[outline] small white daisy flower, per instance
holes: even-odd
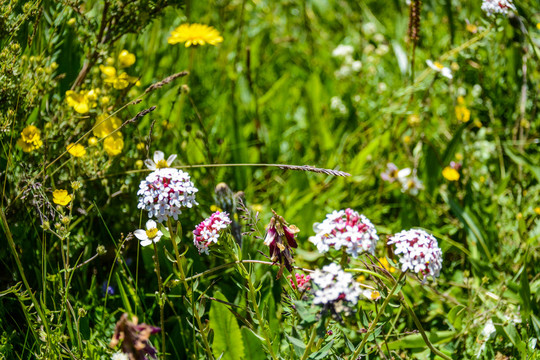
[[[142,229],[134,230],[134,234],[140,241],[141,246],[149,246],[152,242],[157,243],[163,235],[161,231],[157,229],[157,225],[155,221],[149,219],[146,224],[146,230]]]
[[[453,77],[451,69],[445,66],[438,62],[434,62],[430,60],[426,60],[426,63],[429,67],[437,72],[441,73],[441,75],[449,79],[452,79]]]
[[[144,161],[144,162],[148,169],[153,170],[154,170],[162,168],[167,168],[171,167],[172,163],[176,159],[177,155],[175,154],[170,155],[165,161],[164,154],[162,151],[155,151],[154,154],[153,159],[148,159]]]

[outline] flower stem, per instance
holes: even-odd
[[[241,261],[240,263],[239,260],[236,256],[235,262],[238,263],[240,269],[247,281],[250,295],[253,306],[259,325],[262,330],[263,336],[265,340],[272,359],[277,360],[277,358],[272,347],[272,343],[268,333],[265,326],[265,323],[261,315],[257,301],[255,289],[251,280],[251,276]]]
[[[316,335],[316,325],[315,323],[312,327],[312,329],[308,343],[306,346],[306,348],[301,358],[301,360],[306,360],[309,355],[311,351],[310,350],[314,342]]]
[[[375,318],[372,322],[368,330],[365,334],[361,343],[357,348],[353,355],[351,356],[350,360],[357,359],[360,352],[362,350],[368,339],[370,334],[372,333],[377,325],[379,319],[381,315],[384,311],[394,293],[398,287],[401,281],[404,277],[406,272],[402,272],[399,277],[394,286],[388,294]]]
[[[166,345],[165,344],[165,340],[164,317],[164,302],[163,295],[164,297],[163,289],[163,285],[160,270],[159,260],[156,243],[152,240],[154,251],[154,260],[158,281],[159,298],[160,316],[160,322],[162,339],[161,354],[161,359],[165,359],[166,350],[165,349]]]
[[[170,234],[170,238],[172,242],[175,254],[177,268],[180,274],[180,280],[183,284],[190,303],[192,307],[192,312],[196,320],[203,342],[208,359],[214,359],[207,337],[206,332],[204,331],[202,323],[198,310],[195,305],[194,300],[193,292],[186,280],[185,273],[182,264],[182,260],[183,256],[180,255],[176,242],[176,238],[177,234],[174,233],[171,219],[168,217],[167,222],[169,229]]]

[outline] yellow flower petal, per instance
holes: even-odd
[[[71,201],[72,197],[68,194],[67,190],[58,189],[53,192],[53,201],[54,203],[62,206],[66,206]]]
[[[120,64],[121,67],[128,67],[134,64],[136,60],[136,58],[134,54],[130,53],[126,50],[122,50],[118,56],[118,60]]]
[[[115,156],[121,153],[124,146],[123,138],[121,133],[120,132],[116,132],[116,133],[108,137],[103,141],[103,145],[104,149],[110,157],[111,156]]]
[[[455,181],[459,180],[460,176],[459,172],[456,170],[448,166],[444,168],[442,172],[443,177],[450,181]]]
[[[210,26],[201,24],[182,24],[170,33],[171,35],[168,40],[168,44],[175,44],[184,42],[186,47],[209,44],[212,45],[216,45],[222,42],[223,38],[216,29]]]
[[[67,148],[68,153],[75,157],[81,157],[85,155],[86,153],[86,151],[83,145],[79,144],[69,144],[68,143]]]

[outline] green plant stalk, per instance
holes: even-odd
[[[357,348],[353,355],[351,356],[350,360],[357,359],[361,350],[362,350],[368,339],[370,334],[372,333],[377,325],[379,319],[381,315],[384,311],[395,291],[404,277],[406,272],[401,272],[400,276],[387,296],[375,318],[372,322],[361,343]]]
[[[154,251],[154,260],[158,281],[159,298],[160,316],[160,321],[162,340],[161,359],[165,359],[166,350],[165,349],[165,340],[164,317],[164,310],[163,291],[163,287],[158,257],[157,247],[156,243],[152,240]]]
[[[434,347],[425,333],[425,331],[422,326],[419,320],[413,310],[409,307],[409,302],[406,296],[404,296],[405,308],[406,310],[413,319],[414,322],[420,332],[421,335],[425,343],[430,350],[435,354],[440,357],[441,357],[446,360],[452,360],[452,359]]]
[[[167,220],[168,227],[169,225],[170,238],[172,242],[175,254],[177,268],[180,273],[180,279],[184,286],[189,300],[191,304],[192,308],[192,312],[196,320],[203,342],[208,359],[214,359],[207,337],[206,333],[203,329],[202,322],[199,315],[198,309],[196,309],[194,301],[193,292],[188,283],[186,279],[185,273],[182,264],[182,260],[183,256],[180,255],[177,244],[175,239],[176,235],[173,230],[172,223],[169,217]]]
[[[301,358],[301,360],[306,360],[310,353],[311,353],[310,349],[312,346],[314,342],[316,335],[316,324],[315,324],[313,325],[312,326],[312,330],[310,336],[310,337],[306,346],[306,348]]]
[[[15,260],[20,274],[24,284],[32,300],[32,302],[38,313],[43,324],[45,331],[47,334],[47,343],[49,343],[50,335],[50,331],[46,316],[45,315],[30,286],[26,278],[22,264],[18,256],[12,236],[8,225],[6,215],[5,217],[4,209],[0,206],[0,217],[3,228],[7,238],[10,249]]]
[[[278,360],[274,352],[270,338],[265,326],[265,323],[261,315],[259,307],[257,302],[255,289],[251,280],[251,276],[245,267],[242,262],[241,263],[235,253],[235,259],[247,281],[250,295],[253,306],[257,319],[262,330],[263,336],[264,337],[269,351],[271,356],[273,360]]]

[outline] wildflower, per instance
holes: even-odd
[[[130,54],[126,49],[122,50],[118,56],[118,60],[119,62],[121,67],[129,67],[135,63],[136,59],[135,55],[131,53]]]
[[[540,207],[536,207],[535,206],[534,211],[536,215],[540,215]]]
[[[198,250],[199,254],[204,253],[208,255],[209,253],[208,249],[210,244],[214,243],[217,244],[221,232],[231,224],[228,214],[225,212],[216,211],[216,212],[199,224],[193,232],[194,238],[194,243]]]
[[[86,153],[86,151],[83,145],[79,144],[73,144],[71,143],[67,145],[67,149],[68,153],[75,157],[81,157],[85,155]]]
[[[450,181],[458,181],[460,177],[460,176],[459,172],[455,169],[449,166],[447,166],[442,170],[442,174],[444,178]]]
[[[430,60],[426,60],[426,63],[429,67],[437,72],[440,72],[442,76],[449,78],[447,79],[453,79],[452,72],[449,67],[444,67],[441,63],[437,62],[434,62]]]
[[[71,200],[72,199],[71,195],[68,194],[67,190],[59,189],[53,191],[53,201],[54,203],[62,206],[66,206]]]
[[[346,115],[348,112],[348,110],[346,106],[340,98],[336,96],[335,96],[331,98],[331,101],[330,108],[335,111],[343,115]]]
[[[346,58],[352,56],[354,50],[353,46],[340,44],[332,51],[332,56],[338,58]]]
[[[415,114],[410,114],[407,118],[407,123],[411,126],[416,126],[420,124],[421,120],[419,115]]]
[[[121,127],[121,121],[118,117],[114,116],[110,116],[106,114],[100,114],[96,119],[93,130],[92,130],[94,135],[99,138],[103,138],[107,136],[115,131]]]
[[[66,93],[66,100],[67,104],[73,108],[77,113],[83,114],[88,113],[90,109],[96,106],[96,102],[90,99],[94,98],[92,93],[89,99],[88,95],[89,91],[82,90],[77,93],[69,89]]]
[[[214,46],[223,41],[223,38],[216,29],[211,26],[196,23],[194,24],[183,24],[181,25],[171,32],[171,35],[168,40],[168,44],[175,44],[185,42],[185,47],[209,44]]]
[[[149,170],[155,170],[161,168],[166,168],[171,167],[173,161],[176,159],[177,155],[175,154],[170,155],[167,159],[168,160],[165,160],[163,151],[155,151],[154,154],[153,159],[154,160],[150,159],[145,160],[145,164]]]
[[[168,217],[173,217],[176,221],[180,212],[182,207],[190,208],[194,205],[198,205],[195,199],[195,194],[198,190],[191,181],[189,174],[180,170],[172,168],[162,168],[154,171],[147,176],[145,180],[141,181],[138,193],[139,199],[138,208],[143,209],[149,212],[148,216],[151,218],[155,216],[158,222],[166,221]]]
[[[135,167],[138,169],[142,169],[142,168],[144,164],[144,162],[143,161],[139,159],[139,161],[138,159],[135,163]]]
[[[420,190],[424,189],[423,183],[419,179],[416,174],[416,170],[412,171],[411,169],[405,168],[398,173],[398,180],[402,186],[402,192],[406,192],[414,196],[418,195],[419,191]]]
[[[467,31],[474,34],[478,32],[478,27],[474,24],[472,24],[467,21],[466,28]]]
[[[481,8],[486,14],[488,16],[492,16],[495,14],[501,14],[506,16],[509,10],[515,11],[516,9],[514,5],[511,0],[483,0]]]
[[[70,185],[71,185],[72,189],[75,191],[79,190],[82,186],[81,182],[76,180],[77,181],[72,181]]]
[[[118,352],[114,354],[113,353],[111,360],[129,360],[129,358],[127,354],[119,352]]]
[[[114,295],[115,291],[113,286],[110,285],[109,286],[107,281],[103,281],[102,286],[102,294],[104,298],[107,295]]]
[[[89,147],[90,146],[94,146],[98,143],[98,139],[95,137],[90,137],[88,140]]]
[[[157,243],[163,235],[161,231],[157,229],[157,225],[155,221],[149,219],[146,223],[146,230],[142,229],[134,230],[134,234],[140,241],[141,246],[147,246],[152,243]]]
[[[302,274],[295,273],[296,281],[298,285],[298,289],[302,292],[310,289],[310,284],[311,276]],[[287,277],[295,290],[296,286],[293,279],[292,278],[292,274]]]
[[[387,245],[395,245],[394,254],[400,255],[401,271],[411,270],[416,273],[422,274],[424,278],[429,275],[433,277],[438,277],[442,266],[442,253],[435,238],[423,230],[417,229],[410,229],[412,230],[402,231],[389,238]]]
[[[392,266],[391,266],[386,257],[382,257],[378,259],[383,268],[390,272],[391,273],[393,273],[397,270]]]
[[[334,263],[332,263],[320,269],[317,269],[311,276],[314,287],[315,288],[313,304],[331,305],[345,300],[353,304],[356,304],[361,293],[360,287],[353,279],[352,275],[343,271],[339,265]]]
[[[113,347],[117,346],[120,341],[122,341],[121,348],[122,353],[127,355],[130,360],[142,360],[147,359],[147,355],[155,359],[157,353],[149,341],[150,335],[158,333],[161,329],[144,323],[142,324],[138,324],[138,317],[133,317],[133,321],[129,321],[127,313],[124,313],[116,324],[114,333],[109,346]]]
[[[369,290],[367,289],[362,291],[362,295],[368,299],[371,300],[376,301],[380,299],[381,297],[380,293],[378,291],[374,290]]]
[[[465,102],[464,98],[460,96],[457,100],[458,104],[455,108],[455,110],[456,118],[460,121],[464,122],[468,122],[470,119],[470,110],[465,106]]]
[[[272,209],[273,215],[266,229],[267,231],[264,243],[265,245],[269,246],[271,260],[275,263],[279,261],[281,265],[287,268],[287,270],[292,271],[292,264],[294,260],[291,252],[291,248],[297,248],[296,235],[300,230],[294,225],[290,225],[280,216]],[[282,274],[281,273],[278,273],[278,277]]]
[[[103,147],[109,156],[115,156],[121,153],[122,150],[124,146],[123,136],[120,132],[116,132],[110,136],[107,137],[103,142]]]
[[[117,71],[113,66],[108,66],[100,65],[99,68],[101,72],[105,75],[105,83],[112,84],[115,89],[120,90],[127,88],[131,84],[137,83],[137,78],[129,76],[128,74],[124,72],[117,76]]]
[[[381,178],[385,181],[392,183],[397,180],[402,180],[408,176],[410,174],[411,170],[407,168],[400,170],[399,169],[394,163],[389,163],[388,162],[386,171],[381,174]]]
[[[17,145],[25,152],[30,152],[39,148],[43,145],[41,138],[41,132],[38,128],[33,125],[28,125],[30,126],[25,127],[21,133],[21,138],[17,141]]]
[[[368,218],[349,208],[345,210],[334,211],[330,214],[327,214],[326,218],[322,223],[318,223],[314,225],[315,236],[310,237],[309,241],[316,245],[319,252],[324,253],[329,251],[331,246],[338,250],[343,247],[347,253],[356,258],[359,253],[366,252],[374,254],[376,243],[379,238],[375,228]]]

